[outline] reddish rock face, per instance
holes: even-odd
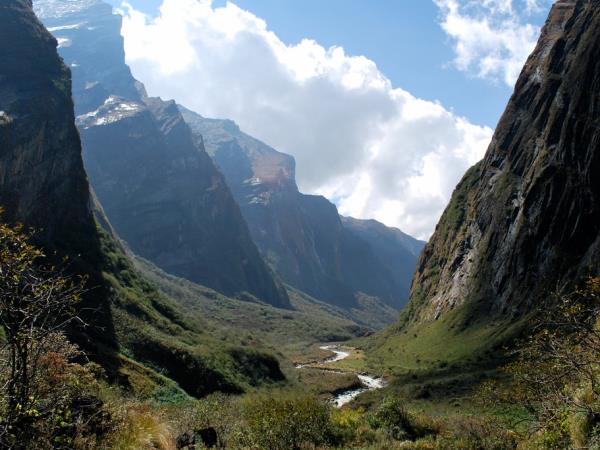
[[[600,271],[600,80],[600,0],[565,1],[554,4],[536,48],[526,63],[506,110],[499,124],[484,160],[469,171],[458,186],[430,241],[423,252],[412,286],[412,320],[430,320],[461,304],[476,303],[493,314],[516,316],[526,311],[551,292],[569,287],[580,278]]]

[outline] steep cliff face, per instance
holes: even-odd
[[[204,142],[209,153],[225,176],[248,224],[254,240],[271,266],[287,283],[324,301],[348,308],[355,307],[360,293],[375,297],[393,308],[401,308],[408,296],[409,281],[414,271],[418,251],[413,251],[413,246],[419,247],[419,242],[411,238],[388,240],[390,254],[384,255],[373,237],[359,221],[342,220],[335,206],[323,197],[300,194],[295,181],[295,162],[291,156],[281,153],[244,133],[231,121],[205,118],[180,106],[184,118],[189,124],[198,143]],[[378,231],[386,233],[382,224]],[[403,256],[396,259],[391,253]]]
[[[195,143],[187,126],[174,103],[147,97],[142,85],[135,80],[124,60],[123,42],[120,35],[121,17],[112,13],[112,8],[101,1],[83,0],[70,1],[67,6],[58,0],[40,0],[35,3],[39,16],[60,41],[59,51],[73,71],[75,104],[79,114],[77,121],[83,141],[85,165],[98,198],[116,231],[129,245],[133,251],[170,273],[215,289],[225,294],[247,299],[256,298],[276,306],[289,307],[289,301],[285,291],[262,259],[252,239],[242,216],[224,180],[205,151],[201,142]]]
[[[469,171],[458,186],[421,258],[413,281],[410,306],[404,316],[408,323],[433,321],[464,305],[477,308],[482,314],[500,317],[517,317],[531,309],[541,297],[570,286],[582,276],[599,273],[600,265],[600,99],[600,0],[563,1],[554,5],[536,48],[528,60],[516,85],[515,91],[499,124],[484,160]]]
[[[75,127],[69,72],[56,53],[56,41],[37,20],[31,11],[29,1],[12,1],[0,3],[0,15],[2,22],[0,29],[0,59],[2,63],[0,70],[0,203],[5,209],[4,220],[20,222],[38,230],[38,239],[48,246],[74,254],[85,250],[94,251],[95,228],[89,206],[89,192],[82,161],[79,136]]]

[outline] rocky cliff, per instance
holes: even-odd
[[[69,72],[56,53],[56,41],[33,16],[28,2],[11,0],[0,4],[2,23],[0,30],[0,59],[2,63],[0,70],[0,203],[5,209],[4,218],[9,221],[18,221],[38,230],[38,239],[70,254],[83,251],[82,241],[91,241],[89,247],[94,248],[95,228],[90,210],[88,185],[83,167],[79,137],[74,121]]]
[[[121,17],[112,13],[112,7],[99,0],[77,0],[66,3],[55,0],[38,0],[35,4],[37,12],[58,40],[60,53],[73,71],[73,92],[84,149],[85,165],[96,194],[115,230],[128,244],[133,251],[168,272],[215,289],[227,295],[248,299],[256,298],[276,306],[289,307],[289,301],[286,292],[262,259],[252,239],[242,216],[224,180],[205,151],[201,141],[195,143],[175,104],[146,96],[143,86],[134,79],[124,59],[123,41],[120,35]]]
[[[477,310],[480,316],[515,318],[532,309],[540,299],[554,292],[570,288],[577,280],[589,274],[597,274],[600,267],[600,77],[600,0],[557,1],[544,27],[537,46],[525,65],[506,110],[501,119],[484,160],[469,170],[458,186],[419,262],[412,286],[411,303],[403,318],[410,323],[435,320],[464,305]]]
[[[407,301],[409,284],[422,243],[405,235],[403,239],[389,238],[386,243],[390,247],[384,250],[377,236],[394,235],[395,231],[381,225],[371,228],[374,222],[363,222],[341,218],[335,206],[324,197],[300,194],[295,179],[295,162],[293,158],[274,149],[240,131],[236,124],[227,120],[207,119],[180,106],[184,118],[189,124],[198,143],[203,142],[225,177],[249,225],[252,237],[271,266],[287,283],[324,301],[348,308],[357,307],[357,297],[364,294],[374,297],[394,308],[399,308]]]

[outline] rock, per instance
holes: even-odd
[[[185,432],[177,437],[176,442],[176,448],[179,450],[195,450],[196,446],[196,441],[194,433],[190,432]]]
[[[483,161],[469,170],[454,192],[452,199],[422,255],[412,285],[411,306],[404,315],[405,323],[435,320],[457,307],[468,305],[475,307],[481,317],[500,317],[515,319],[528,312],[553,292],[569,290],[583,277],[598,273],[600,266],[600,111],[600,0],[558,1],[553,7],[536,48],[527,61]]]
[[[205,447],[210,448],[216,447],[218,443],[218,435],[215,429],[211,427],[208,427],[203,429],[197,430],[196,433],[200,438]]]
[[[188,431],[178,436],[176,442],[176,448],[183,450],[193,450],[197,448],[197,444],[202,443],[204,448],[213,448],[217,446],[218,442],[218,435],[215,429],[211,427],[197,430],[193,432]]]

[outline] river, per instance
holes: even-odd
[[[359,395],[364,392],[382,388],[386,386],[386,382],[383,378],[364,373],[356,374],[362,385],[361,387],[342,392],[337,394],[333,397],[332,402],[338,408],[350,402]],[[350,352],[342,349],[341,347],[334,345],[329,345],[325,346],[321,346],[320,349],[330,351],[334,355],[319,362],[311,364],[297,365],[296,368],[300,369],[308,367],[314,368],[345,359],[350,356]],[[324,369],[333,372],[342,374],[355,373],[351,371]]]

